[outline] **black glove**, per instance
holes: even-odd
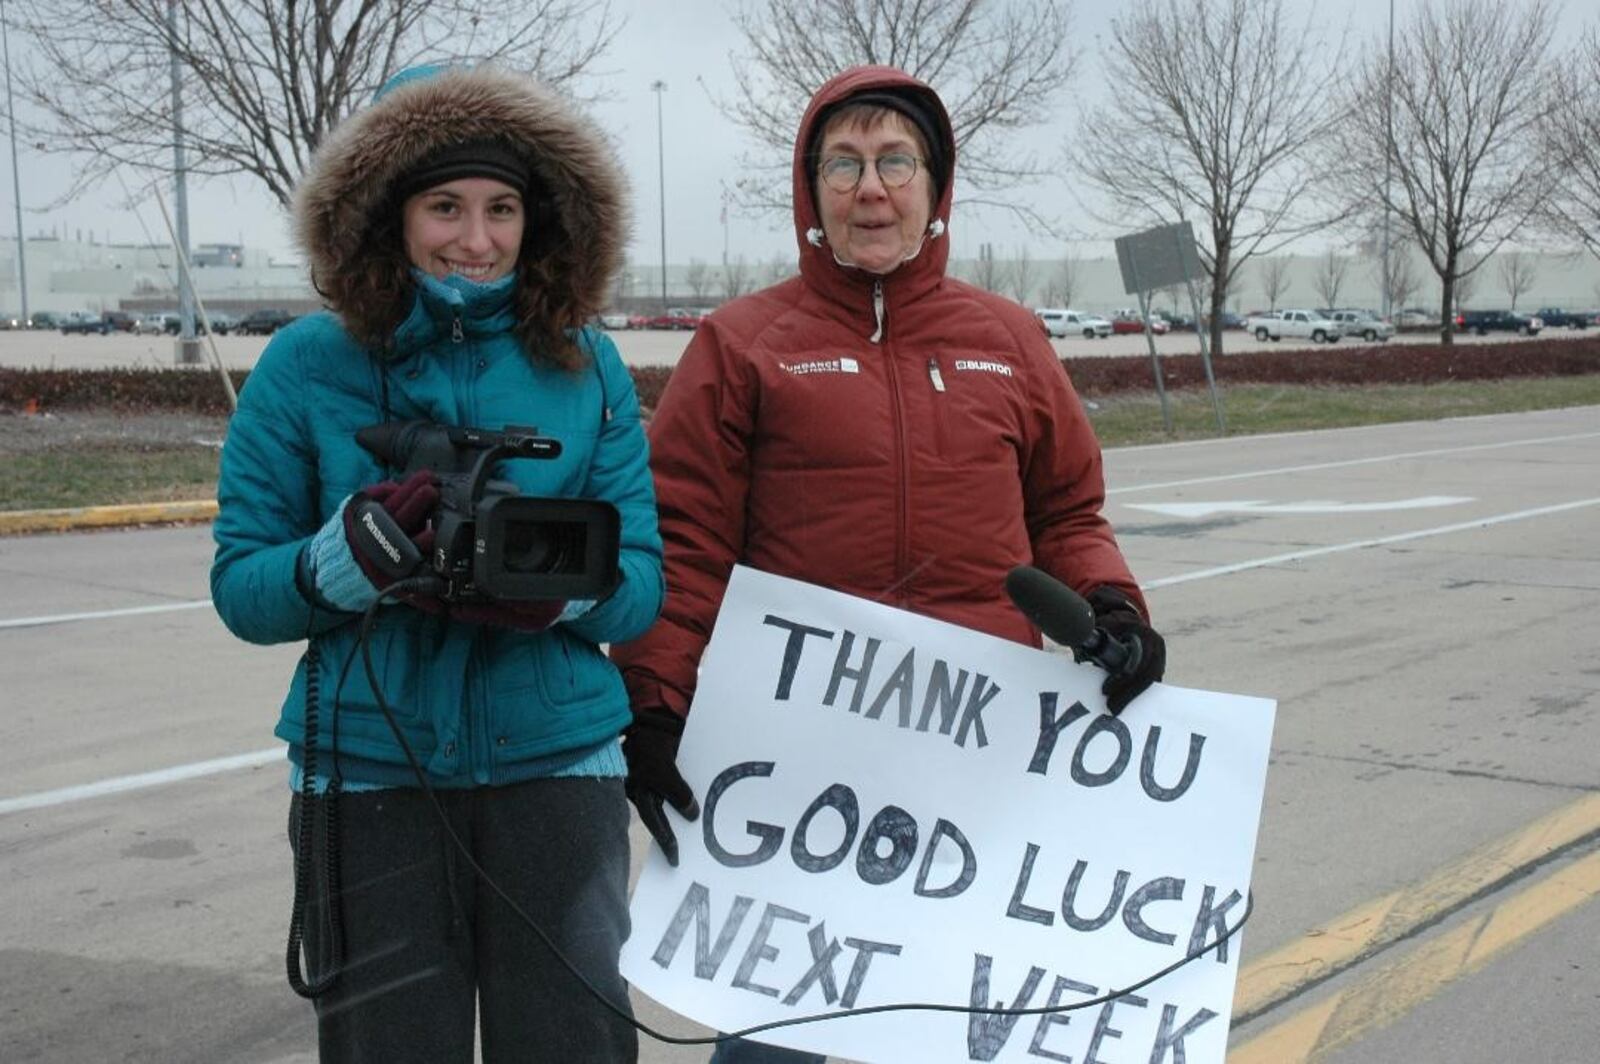
[[[622,747],[627,766],[625,793],[636,809],[642,822],[659,846],[671,866],[678,866],[678,844],[671,824],[664,814],[663,801],[668,802],[687,819],[693,821],[699,816],[699,804],[676,767],[676,757],[685,721],[665,708],[634,709],[633,724],[624,732]]]
[[[1094,610],[1097,626],[1122,643],[1138,649],[1139,657],[1131,670],[1125,667],[1109,675],[1102,688],[1110,712],[1116,716],[1152,684],[1163,679],[1166,660],[1164,639],[1147,624],[1134,602],[1124,593],[1110,586],[1102,586],[1091,592],[1086,598]]]

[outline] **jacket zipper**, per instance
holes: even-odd
[[[465,338],[463,323],[459,312],[455,312],[452,318],[451,336],[452,342],[458,344],[463,342]]]
[[[943,393],[946,389],[938,363],[936,359],[930,358],[927,364],[929,376],[933,387],[936,392]]]
[[[882,281],[874,283],[872,300],[876,326],[871,342],[883,344],[882,354],[892,406],[895,455],[898,473],[894,538],[894,587],[896,591],[894,601],[903,602],[905,597],[902,582],[909,567],[907,533],[909,522],[909,448],[906,436],[904,406],[896,361],[891,344],[884,340],[888,324]]]

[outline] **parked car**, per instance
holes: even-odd
[[[41,310],[33,313],[30,317],[28,327],[34,329],[59,329],[66,315],[60,312]]]
[[[9,330],[31,328],[31,322],[20,315],[7,312],[0,312],[0,329]]]
[[[144,314],[136,318],[133,331],[140,335],[160,335],[166,333],[166,319],[164,315],[158,314]]]
[[[1504,310],[1465,311],[1457,316],[1456,325],[1458,330],[1482,336],[1492,332],[1512,332],[1527,336],[1535,336],[1543,327],[1543,321],[1539,318]]]
[[[1342,334],[1342,325],[1314,310],[1296,309],[1287,309],[1268,316],[1259,316],[1248,319],[1246,327],[1258,341],[1278,341],[1285,337],[1308,339],[1318,342],[1336,342]]]
[[[602,313],[599,317],[600,326],[608,330],[625,330],[630,328],[631,317],[624,313],[616,312]]]
[[[1246,316],[1230,311],[1223,311],[1220,316],[1223,330],[1244,330],[1246,326]],[[1205,325],[1209,328],[1211,318],[1208,316],[1203,318]]]
[[[100,315],[84,311],[75,311],[68,313],[61,323],[60,330],[63,335],[78,333],[85,334],[94,333],[107,336],[112,330],[110,324]]]
[[[1145,322],[1139,312],[1133,309],[1123,309],[1114,312],[1111,318],[1112,330],[1114,334],[1143,334],[1146,330]],[[1161,335],[1171,331],[1165,320],[1153,314],[1148,330],[1155,335]]]
[[[1354,309],[1335,309],[1326,316],[1341,324],[1343,335],[1360,337],[1368,342],[1385,342],[1393,336],[1395,331],[1395,327],[1369,311]]]
[[[1112,323],[1102,317],[1064,308],[1036,308],[1034,312],[1048,334],[1053,337],[1080,336],[1089,339],[1108,337],[1112,332]]]
[[[239,320],[236,331],[242,335],[269,335],[293,321],[297,317],[284,309],[260,309],[249,312]]]
[[[1400,331],[1411,330],[1436,329],[1441,325],[1438,315],[1424,308],[1411,307],[1398,310],[1394,315],[1394,323]]]
[[[1558,308],[1541,308],[1536,312],[1536,316],[1541,319],[1547,328],[1556,328],[1565,327],[1575,329],[1585,329],[1591,324],[1591,315],[1583,312],[1568,312]]]
[[[107,310],[102,313],[101,317],[109,327],[110,331],[129,332],[134,332],[137,321],[136,316],[129,312],[118,310]]]
[[[1195,320],[1189,315],[1174,313],[1160,315],[1161,320],[1165,321],[1170,331],[1195,331]]]
[[[208,311],[206,316],[212,332],[218,335],[227,335],[238,328],[239,318],[231,313],[218,311],[214,312]],[[202,325],[197,319],[196,328],[203,329]]]

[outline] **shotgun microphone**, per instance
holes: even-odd
[[[1142,648],[1137,638],[1123,642],[1098,626],[1093,609],[1086,600],[1060,581],[1035,567],[1024,565],[1012,568],[1005,580],[1006,591],[1018,609],[1051,640],[1072,650],[1075,661],[1091,660],[1111,675],[1130,674],[1137,670],[1143,655]]]

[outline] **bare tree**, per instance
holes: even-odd
[[[732,101],[718,101],[726,115],[759,145],[743,162],[749,176],[738,181],[740,201],[747,208],[788,214],[792,208],[789,169],[794,138],[807,101],[826,80],[853,64],[874,63],[900,68],[936,87],[949,110],[960,160],[957,177],[973,194],[962,194],[963,204],[1003,206],[1048,229],[1050,223],[1013,196],[1017,187],[1046,174],[1032,157],[1012,151],[1009,134],[1054,118],[1057,93],[1072,79],[1068,4],[1056,0],[829,0],[743,0],[733,18],[744,39],[746,54],[734,58],[736,90]]]
[[[1057,266],[1046,275],[1041,296],[1044,306],[1070,308],[1077,288],[1078,263],[1069,253],[1067,257],[1058,261]]]
[[[1270,310],[1276,310],[1279,298],[1286,293],[1288,285],[1290,260],[1282,255],[1260,259],[1257,265],[1257,272],[1262,292]]]
[[[1377,281],[1381,291],[1387,293],[1387,303],[1396,314],[1419,289],[1419,281],[1413,260],[1406,245],[1396,244],[1390,248],[1385,276],[1385,261],[1380,255],[1374,258],[1373,275]]]
[[[765,285],[775,285],[794,275],[798,271],[793,259],[776,254],[767,261],[763,271]]]
[[[34,59],[18,76],[23,92],[46,116],[29,136],[59,150],[89,153],[90,161],[60,198],[63,203],[126,164],[155,177],[173,172],[174,111],[170,88],[170,65],[174,53],[183,72],[182,118],[187,169],[198,176],[248,174],[284,205],[307,159],[328,132],[392,74],[422,61],[489,60],[529,72],[570,93],[621,29],[606,0],[408,0],[300,3],[271,0],[186,0],[169,26],[169,0],[20,0],[17,25],[33,38]]]
[[[1323,298],[1323,307],[1334,308],[1338,307],[1338,299],[1349,269],[1349,260],[1330,249],[1318,263],[1314,279],[1317,292]]]
[[[710,286],[711,278],[708,264],[703,260],[691,257],[684,273],[684,279],[694,299],[698,302],[702,300]]]
[[[1538,269],[1538,263],[1535,256],[1520,251],[1503,254],[1499,259],[1497,268],[1503,289],[1511,299],[1510,309],[1515,310],[1519,298],[1530,290],[1535,280]]]
[[[751,290],[752,286],[751,274],[745,256],[741,255],[724,263],[722,270],[722,289],[724,299],[729,300],[736,298]]]
[[[1600,258],[1600,27],[1592,27],[1558,65],[1550,86],[1550,111],[1548,120],[1541,125],[1541,149],[1554,163],[1560,177],[1542,211],[1550,229],[1565,237],[1576,237],[1593,254]]]
[[[1554,20],[1548,0],[1512,5],[1493,0],[1427,0],[1396,34],[1392,65],[1382,43],[1374,41],[1360,59],[1348,92],[1348,119],[1337,126],[1330,139],[1326,165],[1337,170],[1342,196],[1352,209],[1370,215],[1389,209],[1425,255],[1441,283],[1442,341],[1451,343],[1460,283],[1512,234],[1520,230],[1547,196],[1551,169],[1548,158],[1528,148],[1547,109],[1543,67]],[[1390,186],[1373,178],[1385,171],[1385,153],[1394,178]],[[1469,267],[1467,250],[1477,254]]]
[[[1475,257],[1463,254],[1461,269],[1456,279],[1453,293],[1455,297],[1454,303],[1446,303],[1444,315],[1447,329],[1453,329],[1454,309],[1465,308],[1472,299],[1477,289],[1480,279],[1478,270],[1487,260],[1483,257]]]
[[[1078,163],[1089,184],[1105,195],[1120,215],[1171,222],[1198,217],[1203,260],[1212,291],[1210,310],[1212,351],[1221,352],[1223,299],[1245,262],[1257,254],[1268,254],[1309,227],[1295,215],[1317,175],[1305,156],[1332,120],[1326,102],[1333,75],[1324,46],[1310,26],[1289,26],[1280,0],[1135,0],[1126,16],[1113,20],[1113,42],[1104,54],[1113,102],[1106,113],[1080,118],[1085,143],[1095,143],[1096,151]],[[1114,137],[1094,135],[1101,128],[1116,129]]]
[[[1012,299],[1021,304],[1026,305],[1033,290],[1036,281],[1033,262],[1027,248],[1019,248],[1017,255],[1009,263],[1006,272],[1006,286]]]
[[[972,283],[987,291],[998,292],[1003,284],[1002,268],[995,258],[992,244],[985,243],[979,246],[978,256],[973,265],[970,278]]]

